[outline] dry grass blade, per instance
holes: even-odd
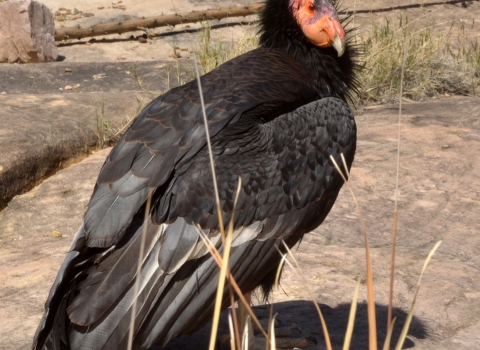
[[[158,95],[158,93],[156,92],[152,92],[148,86],[146,86],[142,78],[139,76],[136,65],[133,65],[131,69],[132,71],[133,76],[138,86],[141,91],[151,95]]]
[[[219,195],[213,156],[208,125],[208,121],[206,113],[205,108],[200,77],[196,56],[194,56],[194,62],[196,75],[202,109],[203,118],[204,120],[205,130],[211,169],[213,180],[215,195],[216,202],[217,212],[222,239],[223,244],[225,245],[225,236],[223,220],[223,216],[221,212],[221,208]]]
[[[343,350],[348,350],[350,347],[352,337],[354,328],[354,325],[356,313],[358,297],[360,284],[360,280],[358,280],[357,284],[352,300],[351,308],[350,310],[347,328],[344,341]]]
[[[326,323],[320,308],[314,296],[309,287],[306,279],[296,259],[286,243],[282,240],[283,245],[287,251],[289,256],[291,256],[297,268],[294,268],[292,264],[286,258],[285,261],[296,273],[299,273],[302,278],[305,287],[310,298],[313,302],[315,306],[321,322],[324,334],[326,346],[327,350],[332,350],[331,342]]]
[[[230,312],[228,315],[228,321],[230,336],[230,346],[232,350],[235,350],[235,341],[236,339],[233,324],[232,315]]]
[[[236,342],[237,349],[241,349],[241,340],[239,327],[236,308],[235,305],[235,293],[232,284],[231,280],[233,280],[228,267],[227,272],[228,286],[229,290],[231,307],[231,313],[233,320],[233,322],[234,338]],[[233,350],[234,348],[235,347],[230,348]]]
[[[141,270],[144,256],[144,251],[146,235],[151,204],[152,194],[152,190],[149,190],[149,193],[146,205],[145,212],[141,242],[139,255],[136,275],[134,289],[134,301],[132,306],[130,326],[129,330],[128,339],[128,345],[127,349],[130,350],[132,349],[134,331],[136,311],[137,305],[137,300],[139,292],[140,284],[140,278]]]
[[[269,330],[270,338],[271,350],[276,350],[276,346],[275,329],[275,319],[277,315],[276,313],[275,316],[274,314],[270,323]]]
[[[409,328],[413,317],[413,313],[414,307],[420,286],[422,278],[427,267],[429,263],[435,252],[438,248],[441,245],[442,241],[438,241],[432,249],[428,255],[424,263],[419,279],[417,283],[416,289],[410,310],[403,328],[399,339],[397,344],[394,350],[401,350],[403,346]]]
[[[387,330],[390,329],[391,324],[392,320],[393,298],[394,281],[395,263],[396,241],[397,230],[398,214],[398,198],[399,178],[400,156],[401,134],[402,99],[403,91],[403,84],[405,65],[405,61],[406,57],[405,52],[406,48],[404,45],[402,56],[403,54],[403,59],[400,84],[399,101],[398,129],[397,142],[396,176],[394,207],[393,230],[392,236],[391,257],[390,279],[389,290],[389,298],[387,320]]]
[[[278,288],[280,276],[281,276],[281,272],[287,256],[288,255],[284,254],[283,253],[282,258],[277,269],[275,280],[275,288]]]
[[[354,192],[352,187],[347,179],[344,175],[334,158],[331,155],[330,158],[337,170],[347,186],[353,198],[359,213],[359,217],[364,235],[365,243],[366,263],[367,285],[368,320],[369,326],[369,349],[374,350],[378,349],[377,344],[376,320],[375,309],[375,302],[373,284],[373,271],[372,267],[368,236],[366,229],[366,227],[362,213],[358,200]],[[350,174],[343,154],[341,154],[343,165],[348,178],[350,178]]]
[[[245,324],[242,337],[242,345],[241,349],[244,350],[248,350],[249,344],[249,328],[248,330],[249,324],[249,317],[251,316],[247,316],[247,320],[245,323]]]
[[[234,293],[233,288],[230,280],[234,277],[230,274],[230,270],[227,261],[227,278],[229,282],[229,286],[231,301],[232,299],[231,305],[232,309],[231,311],[234,317],[234,327],[238,341],[237,345],[240,350],[240,341],[237,316],[236,317],[235,302]],[[231,231],[233,235],[234,227],[234,214],[238,199],[240,195],[242,184],[242,180],[240,175],[238,179],[238,184],[237,191],[235,195],[233,210],[230,222],[229,223],[229,235]]]
[[[281,272],[283,268],[286,258],[287,254],[283,254],[276,273],[275,280],[275,289],[278,289]],[[270,311],[269,316],[268,327],[269,337],[267,338],[270,338],[270,330],[272,326],[272,321],[274,325],[273,309],[274,303],[272,302],[270,306]],[[266,345],[266,350],[268,350],[269,346],[268,341]]]
[[[227,272],[233,233],[234,213],[233,210],[227,236],[225,237],[223,218],[220,202],[213,155],[210,138],[208,123],[203,96],[200,76],[196,57],[194,55],[194,62],[196,75],[204,122],[207,143],[213,181],[216,201],[217,213],[224,251],[223,261],[221,265],[214,309],[214,314],[212,322],[212,328],[209,346],[209,350],[214,350],[215,346],[222,303],[225,280],[226,274]],[[241,187],[241,178],[239,177],[238,187],[234,205],[235,207]]]
[[[394,317],[387,329],[387,333],[384,345],[383,350],[390,350],[391,338],[393,331],[396,319]]]
[[[209,350],[214,350],[215,347],[219,321],[223,297],[225,282],[230,254],[231,245],[233,237],[234,225],[234,210],[233,210],[223,248],[224,250],[223,260],[221,266],[218,283],[216,296],[216,300],[214,310],[214,314],[212,322],[211,338],[210,339]],[[241,177],[239,177],[238,185],[235,199],[233,208],[235,208],[241,188]]]
[[[240,300],[247,310],[252,319],[259,328],[263,335],[268,339],[268,334],[266,333],[258,319],[253,312],[253,311],[244,296],[243,293],[236,282],[234,278],[230,273],[228,269],[227,272],[229,277],[229,281],[232,285]],[[207,236],[202,232],[200,228],[198,228],[198,232],[204,243],[212,256],[219,267],[222,266],[223,260],[219,252],[211,242]]]

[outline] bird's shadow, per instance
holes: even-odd
[[[278,314],[277,318],[281,326],[298,325],[302,332],[301,336],[308,337],[312,344],[317,343],[316,349],[325,349],[325,344],[321,324],[316,310],[312,302],[305,300],[274,303],[274,312]],[[333,348],[342,348],[351,305],[351,303],[339,305],[333,308],[326,305],[320,305],[323,314],[326,321]],[[171,350],[176,349],[195,350],[207,349],[210,335],[211,323],[196,332],[173,340],[164,347],[153,347],[149,350]],[[352,340],[350,348],[359,350],[368,349],[368,326],[367,307],[366,303],[359,303],[357,309]],[[407,338],[402,349],[407,349],[415,347],[415,339],[424,339],[429,336],[426,323],[419,318],[414,316],[411,323]],[[387,333],[387,306],[376,304],[376,325],[378,342],[382,347]],[[396,317],[395,326],[392,336],[391,346],[392,350],[397,342],[409,312],[394,307],[392,316]],[[271,308],[267,305],[254,307],[255,313],[259,319],[267,319]],[[219,334],[228,333],[227,312],[225,311],[222,315]]]

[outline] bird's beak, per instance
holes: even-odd
[[[317,33],[315,36],[315,40],[311,39],[312,43],[320,47],[333,47],[337,52],[339,57],[341,57],[345,51],[346,45],[346,41],[344,29],[341,25],[338,20],[333,19],[329,16],[325,16],[315,23],[315,30]]]

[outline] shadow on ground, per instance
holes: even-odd
[[[318,314],[312,302],[305,300],[293,300],[274,304],[274,313],[278,313],[277,318],[281,326],[298,325],[303,333],[299,336],[308,337],[311,341],[308,349],[325,349],[325,343]],[[320,306],[328,327],[333,348],[338,349],[343,346],[344,336],[347,325],[351,304],[347,303],[332,307],[322,304]],[[171,350],[175,349],[194,350],[208,349],[211,325],[210,324],[193,334],[174,339],[164,347],[154,347],[149,350]],[[367,303],[358,304],[353,336],[350,348],[358,350],[368,349],[368,334]],[[427,324],[419,318],[414,316],[403,349],[415,348],[415,339],[426,339],[428,335]],[[387,331],[387,305],[376,305],[377,332],[379,344],[382,348]],[[407,317],[407,312],[394,307],[393,314],[396,319],[396,325],[392,337],[391,348],[393,349],[399,338],[403,326]],[[253,308],[259,320],[268,319],[269,311],[269,305],[261,305]],[[228,332],[227,317],[227,312],[223,312],[220,329],[221,334]]]

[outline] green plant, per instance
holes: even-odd
[[[98,147],[102,149],[106,148],[110,146],[110,139],[109,135],[110,131],[110,121],[106,119],[105,112],[105,102],[102,102],[100,112],[96,110],[95,118],[97,135],[98,141]]]
[[[258,46],[258,38],[256,35],[246,34],[237,42],[226,43],[218,42],[212,42],[211,35],[211,27],[209,23],[202,23],[202,29],[200,32],[200,36],[199,45],[195,53],[201,68],[201,74],[204,74],[212,70],[227,61],[246,52],[250,51]]]

